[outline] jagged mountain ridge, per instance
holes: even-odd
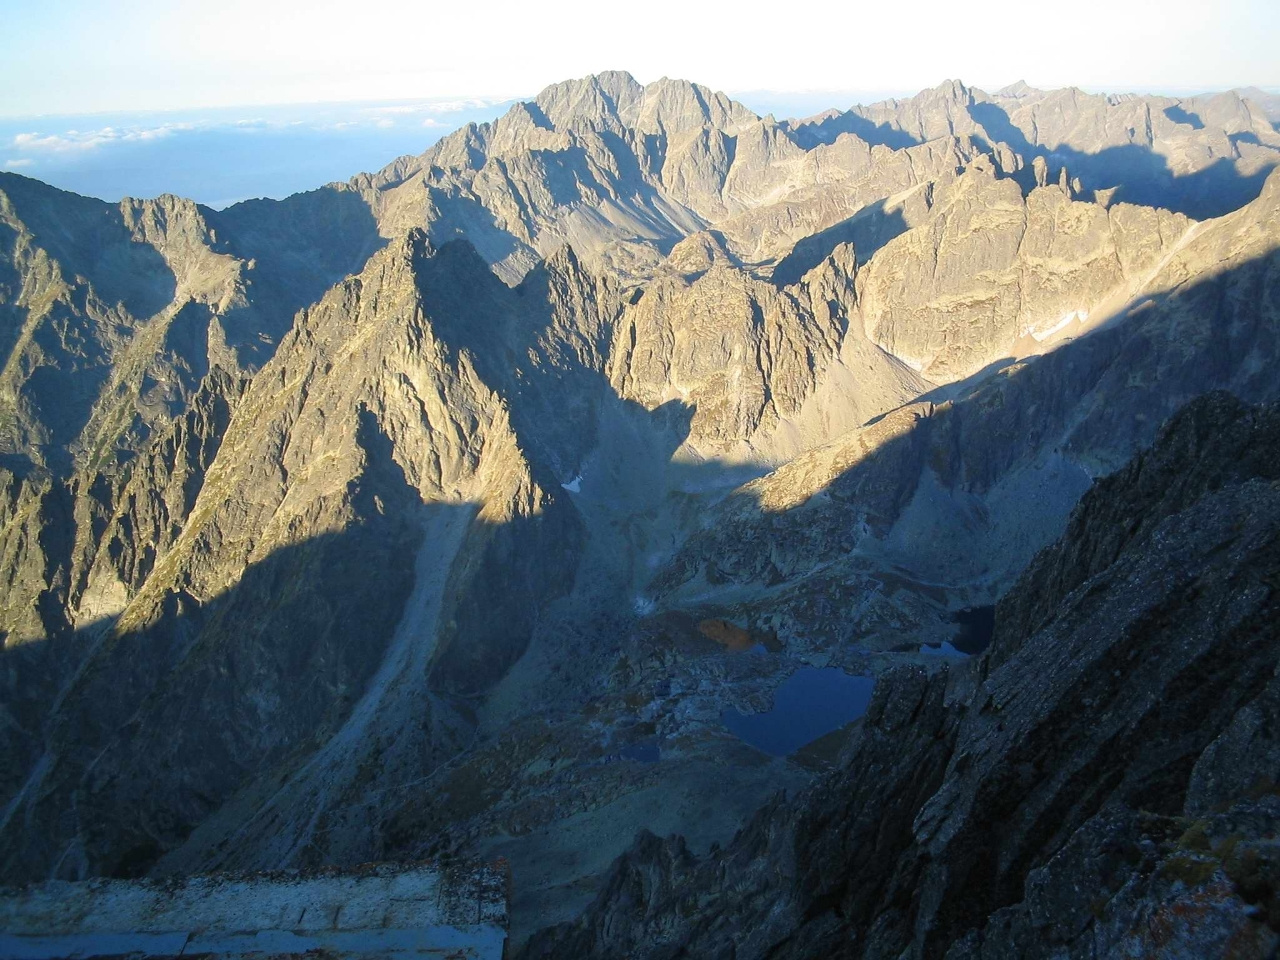
[[[795,240],[838,223],[874,201],[935,181],[991,145],[1000,163],[1031,173],[1033,159],[1052,166],[1055,180],[1064,163],[1090,193],[1125,185],[1136,203],[1175,202],[1192,187],[1174,181],[1215,169],[1215,193],[1235,176],[1244,182],[1213,209],[1188,211],[1197,216],[1221,214],[1250,198],[1276,160],[1280,139],[1261,109],[1234,93],[1184,102],[1168,98],[1091,96],[1076,90],[997,98],[953,81],[906,101],[893,101],[811,121],[779,124],[694,84],[663,79],[643,88],[627,74],[611,73],[549,87],[529,108],[518,108],[492,125],[479,125],[453,135],[419,158],[399,161],[371,180],[388,194],[380,220],[420,188],[448,219],[443,196],[480,203],[506,232],[543,252],[565,239],[589,256],[599,244],[632,238],[606,226],[623,213],[664,232],[653,239],[687,234],[687,220],[720,226],[741,257],[753,261],[779,257]],[[561,196],[507,167],[507,157],[527,152],[554,158],[558,166],[536,171],[547,184],[554,171],[577,186]],[[898,141],[888,142],[874,133],[882,128],[899,132]],[[475,237],[479,224],[470,221],[463,229]],[[908,170],[897,170],[898,158],[909,160]]]
[[[725,696],[756,709],[798,657],[824,656],[874,670],[950,633],[949,610],[990,600],[1060,528],[1090,479],[1119,465],[1183,399],[1217,386],[1266,400],[1274,338],[1275,177],[1250,206],[1202,226],[1173,211],[1112,202],[1101,179],[1088,185],[972,131],[898,148],[850,134],[804,148],[792,130],[695,85],[607,75],[559,85],[492,125],[457,132],[422,157],[309,195],[212,211],[169,198],[114,207],[3,177],[12,276],[3,305],[10,333],[3,535],[7,779],[0,825],[7,876],[339,862],[448,850],[494,850],[557,828],[570,802],[633,826],[670,822],[625,805],[646,789],[625,771],[563,767],[565,743],[592,758],[621,736],[657,671],[700,683],[729,670]],[[715,730],[722,698],[693,698],[646,721],[689,748],[666,761],[691,803],[705,803],[705,767],[735,756],[739,805],[706,820],[723,836],[793,768],[749,762]],[[788,654],[759,675],[669,626],[666,617],[726,616],[784,638]],[[573,859],[547,882],[552,920],[579,906],[594,867]],[[919,118],[990,101],[952,84],[889,112]],[[941,498],[964,537],[925,540]],[[603,740],[573,723],[586,703],[605,716]],[[615,827],[596,853],[606,861],[630,835]],[[945,408],[918,431],[913,399]],[[515,859],[520,871],[544,856],[532,839]],[[999,560],[984,569],[964,557],[977,545]],[[1052,427],[1027,433],[1047,404]],[[75,391],[41,384],[52,371]]]
[[[870,142],[902,147],[950,136],[971,136],[993,145],[1002,144],[1021,156],[1028,166],[1034,162],[1059,167],[1065,164],[1084,189],[1138,203],[1166,206],[1198,218],[1220,215],[1247,199],[1273,164],[1269,151],[1276,147],[1274,119],[1268,115],[1266,95],[1241,90],[1189,98],[1089,94],[1076,88],[1042,92],[1021,82],[991,94],[956,81],[950,81],[908,100],[891,100],[841,113],[834,111],[788,125],[803,144],[828,142],[843,133],[853,133]]]
[[[347,184],[367,204],[385,237],[415,225],[427,226],[436,242],[464,232],[505,278],[515,279],[563,242],[626,273],[650,270],[654,251],[713,223],[728,239],[735,254],[752,263],[778,259],[799,239],[843,222],[870,205],[944,179],[979,153],[993,148],[999,163],[1033,181],[1035,160],[1056,180],[1064,164],[1090,194],[1126,186],[1117,199],[1162,204],[1198,217],[1219,215],[1252,198],[1277,159],[1280,140],[1262,107],[1234,92],[1200,99],[1091,96],[1076,90],[992,96],[953,80],[914,98],[797,121],[776,122],[695,83],[664,79],[643,87],[626,73],[613,72],[555,85],[493,123],[473,125],[450,135],[419,157],[407,157]],[[1218,204],[1206,207],[1197,189]]]

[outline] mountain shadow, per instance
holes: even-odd
[[[1251,864],[1275,863],[1270,840],[1280,819],[1274,784],[1280,747],[1271,724],[1279,703],[1276,576],[1280,575],[1280,496],[1275,485],[1280,426],[1275,409],[1251,408],[1220,392],[1194,401],[1160,430],[1155,445],[1085,496],[1063,537],[1039,558],[997,609],[997,638],[987,655],[932,673],[906,668],[882,677],[863,722],[834,772],[797,797],[776,797],[726,848],[696,857],[681,838],[642,834],[607,874],[597,899],[581,918],[535,935],[523,957],[734,956],[744,960],[890,956],[1055,956],[1102,951],[1228,956],[1234,943],[1275,942],[1277,919],[1250,906],[1268,900],[1236,858],[1243,847]],[[1192,904],[1212,903],[1221,923],[1175,925]],[[1061,897],[1086,888],[1100,894],[1071,907]]]
[[[827,114],[821,120],[804,122],[789,129],[793,139],[806,150],[822,145],[832,144],[842,134],[851,133],[872,146],[882,145],[897,150],[919,145],[924,141],[887,123],[878,124],[850,110],[845,112]]]
[[[1276,164],[1266,166],[1251,174],[1241,174],[1229,157],[1221,157],[1208,166],[1190,173],[1177,174],[1170,169],[1166,158],[1146,147],[1136,144],[1108,147],[1092,153],[1061,145],[1053,148],[1031,143],[999,104],[984,102],[968,105],[968,113],[993,142],[1004,142],[1028,162],[1038,157],[1047,161],[1053,173],[1065,165],[1070,176],[1079,178],[1087,194],[1106,189],[1114,189],[1112,200],[1167,209],[1200,220],[1216,218],[1240,208],[1258,197],[1268,175]],[[1025,182],[1030,175],[1029,167],[1020,173]],[[1023,184],[1027,190],[1035,184],[1029,181]]]
[[[1176,123],[1190,126],[1196,130],[1204,129],[1204,124],[1198,114],[1188,111],[1180,105],[1175,104],[1165,108],[1163,112],[1167,118]]]
[[[855,215],[828,228],[798,241],[789,253],[779,260],[772,272],[772,282],[780,288],[798,283],[807,272],[825,261],[841,243],[854,243],[856,259],[860,265],[869,260],[878,250],[909,228],[901,208],[886,210],[887,200],[882,199],[861,209]]]
[[[30,230],[35,242],[67,270],[64,280],[71,285],[80,276],[89,282],[106,307],[121,304],[135,319],[144,320],[156,314],[173,300],[177,280],[160,252],[148,243],[135,242],[121,206],[60,190],[35,179],[0,171],[0,192],[7,196],[19,220]]]
[[[364,418],[357,428],[369,449],[369,468],[349,497],[358,517],[349,529],[279,548],[249,566],[235,586],[203,603],[182,589],[164,596],[148,623],[87,628],[64,638],[3,651],[11,689],[31,684],[56,694],[50,700],[23,703],[0,742],[5,758],[30,759],[35,743],[42,742],[43,760],[21,766],[37,772],[20,790],[22,809],[11,809],[3,829],[2,876],[11,881],[43,875],[74,876],[136,872],[180,840],[244,780],[334,728],[377,665],[412,585],[418,531],[405,517],[415,498]],[[69,681],[62,684],[44,672],[56,666]]]
[[[560,475],[596,436],[596,422],[609,385],[597,371],[548,367],[517,385],[509,345],[536,339],[551,316],[517,311],[537,290],[514,291],[502,284],[467,244],[448,244],[439,255],[442,274],[424,271],[434,322],[454,351],[465,351],[511,403],[513,422],[539,483],[555,495],[539,510],[497,523],[475,516],[475,504],[420,504],[374,411],[361,407],[353,426],[365,468],[345,495],[352,517],[344,529],[277,548],[249,565],[232,588],[204,601],[179,588],[159,599],[145,622],[105,623],[6,650],[0,660],[7,723],[0,730],[0,811],[0,876],[13,882],[46,876],[133,875],[147,871],[238,795],[281,770],[302,770],[326,745],[368,721],[360,714],[395,655],[391,642],[435,643],[417,678],[421,699],[405,726],[400,752],[411,757],[406,780],[445,758],[458,736],[433,739],[437,712],[465,725],[472,707],[523,655],[545,605],[573,586],[586,532]],[[665,458],[688,434],[689,413],[649,412],[613,397],[623,416],[648,424]],[[409,640],[402,636],[415,612],[414,589],[426,568],[440,581],[439,615]],[[465,279],[473,267],[477,272],[460,301],[442,300],[435,278]],[[459,541],[437,560],[429,557],[432,530],[463,530]],[[569,394],[584,395],[583,406],[564,405]],[[546,272],[536,272],[529,285],[549,283]],[[555,425],[556,408],[571,422]]]
[[[377,222],[367,201],[358,192],[344,184],[333,184],[278,200],[264,199],[246,200],[219,211],[202,206],[199,211],[217,234],[216,248],[254,264],[247,278],[253,286],[252,300],[256,309],[241,316],[233,311],[227,318],[229,339],[251,355],[258,366],[268,358],[276,343],[290,328],[296,311],[318,301],[324,293],[346,276],[358,274],[371,256],[388,243],[379,233]]]
[[[580,918],[536,934],[521,954],[525,958],[719,956],[763,958],[978,955],[1054,957],[1074,941],[1084,953],[1147,929],[1146,919],[1179,916],[1190,896],[1230,906],[1246,937],[1275,938],[1276,920],[1247,912],[1258,897],[1221,842],[1245,843],[1260,863],[1280,818],[1274,787],[1280,776],[1275,729],[1258,723],[1278,714],[1277,577],[1280,573],[1280,384],[1250,358],[1276,356],[1280,346],[1280,252],[1275,251],[1130,307],[1112,322],[1034,360],[1001,367],[945,405],[916,404],[886,415],[906,426],[786,509],[766,510],[755,487],[742,490],[709,516],[674,564],[682,578],[721,585],[740,598],[744,585],[766,584],[777,599],[786,568],[819,578],[830,561],[859,549],[866,531],[898,544],[892,560],[926,559],[944,539],[980,556],[982,526],[1039,538],[1043,550],[1013,571],[993,616],[979,615],[984,655],[930,674],[914,666],[885,674],[837,770],[798,797],[776,796],[727,847],[696,855],[682,837],[642,833],[606,874],[594,902]],[[1080,502],[1040,486],[1033,497],[993,496],[1016,472],[1065,457],[1090,465],[1098,479]],[[921,509],[948,498],[982,507],[957,515],[973,525],[946,526],[947,515]],[[1204,870],[1185,873],[1190,828],[1206,831]],[[1202,926],[1187,955],[1214,955],[1226,934]],[[1064,909],[1061,891],[1101,890],[1095,901]],[[953,576],[982,575],[978,562]]]
[[[23,705],[6,700],[0,766],[22,773],[5,780],[4,822],[0,827],[0,869],[7,880],[145,871],[247,784],[301,762],[342,729],[380,668],[414,587],[414,560],[429,544],[414,516],[422,507],[391,453],[392,443],[371,411],[361,410],[353,427],[368,465],[348,494],[353,516],[344,530],[281,547],[247,567],[237,584],[205,602],[180,589],[162,597],[151,620],[70,636],[71,682],[41,677],[40,645],[3,652],[0,669],[9,689],[39,688],[42,696]],[[810,570],[857,545],[858,531],[888,532],[905,516],[924,477],[950,495],[981,498],[1019,466],[1058,452],[1108,472],[1154,436],[1160,417],[1205,390],[1225,388],[1251,400],[1275,399],[1276,381],[1247,358],[1276,355],[1277,254],[1270,255],[1138,307],[1116,322],[1033,361],[999,372],[945,409],[897,412],[913,425],[836,476],[799,508],[770,513],[753,503],[762,531],[716,526],[712,514],[685,551],[692,566],[714,558],[720,583],[742,582],[791,555]],[[487,529],[467,513],[470,539],[457,553],[475,574],[449,581],[451,594],[464,582],[469,596],[454,607],[460,627],[443,636],[429,668],[432,693],[462,702],[480,695],[521,655],[540,614],[536,605],[590,572],[586,544],[566,543],[552,524],[524,538],[521,519]],[[512,401],[527,399],[531,420],[512,415],[523,447],[553,492],[617,421],[605,418],[586,424],[612,401],[579,410],[554,401],[580,375],[602,399],[609,391],[600,373],[583,369],[563,376],[550,367],[529,386],[514,385],[516,347],[536,340],[546,316],[512,311],[549,275],[537,272],[525,290],[467,286],[455,305],[435,300],[441,337],[472,355]],[[1031,529],[1062,528],[1063,503],[1032,501],[1014,518]],[[934,540],[971,532],[917,525],[904,547],[927,556]],[[679,442],[682,410],[664,412],[663,442]],[[538,421],[565,411],[563,432],[539,432]],[[709,464],[698,476],[710,483],[731,475]],[[1101,794],[1081,800],[1080,811],[1096,811]],[[977,908],[957,894],[961,919]],[[460,248],[440,255],[465,260],[476,255]],[[996,896],[1007,897],[1011,881],[1004,876]],[[469,509],[437,503],[433,512]],[[511,590],[512,575],[529,583]]]

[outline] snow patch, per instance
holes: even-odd
[[[639,616],[646,616],[652,613],[656,610],[656,604],[653,600],[642,595],[637,595],[632,602],[632,608],[635,614]]]
[[[901,362],[908,366],[914,371],[918,373],[923,371],[926,364],[922,361],[902,355],[893,355]]]
[[[580,472],[569,481],[561,484],[562,488],[571,493],[577,494],[581,492],[581,484],[583,477]]]
[[[1082,324],[1088,319],[1089,311],[1085,310],[1074,310],[1063,315],[1055,324],[1044,330],[1026,329],[1037,342],[1043,342],[1078,319]]]

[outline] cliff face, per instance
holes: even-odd
[[[1273,408],[1249,408],[1222,393],[1192,403],[1165,426],[1152,448],[1084,497],[1062,539],[1042,554],[998,607],[999,637],[990,652],[969,663],[929,676],[910,670],[885,676],[837,771],[796,799],[769,805],[727,849],[699,860],[676,839],[643,836],[615,866],[596,902],[580,921],[535,937],[527,956],[1010,956],[1125,956],[1152,948],[1176,955],[1224,955],[1233,943],[1247,955],[1263,955],[1279,941],[1270,872],[1274,858],[1276,748],[1268,725],[1276,686],[1275,580],[1280,559],[1280,492],[1274,467],[1280,417]]]
[[[1274,177],[1257,201],[1228,217],[1202,225],[1167,253],[1119,316],[1037,358],[1004,362],[972,386],[926,394],[934,400],[903,406],[802,455],[731,493],[656,574],[653,592],[667,599],[769,596],[754,615],[781,617],[798,633],[836,631],[847,613],[815,604],[814,598],[851,577],[868,583],[879,573],[903,568],[934,582],[978,581],[1001,591],[1057,532],[1078,497],[1095,478],[1112,472],[1152,439],[1157,425],[1195,395],[1220,388],[1259,402],[1275,397],[1262,359],[1275,351],[1277,181]],[[855,631],[889,636],[871,619]]]
[[[1037,187],[1025,197],[1014,180],[998,178],[990,165],[977,162],[947,189],[938,192],[927,220],[888,243],[860,280],[861,308],[867,335],[891,353],[912,363],[929,379],[947,382],[966,377],[1003,358],[1037,352],[1038,344],[1087,330],[1089,317],[1129,300],[1184,238],[1193,224],[1184,217],[1156,209],[1119,205],[1108,208],[1072,199],[1070,191],[1057,186]]]
[[[863,334],[857,315],[855,249],[841,243],[794,284],[780,288],[728,264],[719,249],[704,262],[689,262],[689,248],[698,238],[690,238],[671,252],[668,271],[649,283],[619,319],[607,370],[617,395],[652,409],[674,400],[694,409],[687,444],[703,455],[779,461],[918,395],[928,385],[902,362],[876,349]]]

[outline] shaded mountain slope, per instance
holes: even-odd
[[[453,537],[432,561],[449,580],[435,673],[483,683],[459,658],[498,673],[519,653],[517,620],[529,617],[574,562],[576,519],[539,488],[522,456],[502,399],[477,377],[469,351],[441,337],[428,318],[433,252],[420,233],[375,255],[361,275],[341,284],[305,313],[239,401],[181,532],[63,690],[45,724],[47,747],[37,776],[14,801],[28,806],[6,826],[22,833],[8,870],[30,870],[21,863],[82,862],[95,871],[162,851],[180,839],[246,777],[281,759],[308,739],[334,731],[380,660],[415,577],[402,558],[416,554],[423,535],[418,516],[425,501],[476,515],[470,536]],[[507,581],[507,606],[470,599],[471,590],[492,591],[493,564]],[[521,591],[521,575],[505,558],[513,554],[538,558],[523,575],[535,578]],[[180,718],[204,710],[220,731],[211,741],[209,725]],[[84,819],[70,823],[59,812],[71,798]],[[140,772],[158,760],[169,772],[161,781]],[[502,296],[513,295],[480,265]],[[434,640],[434,623],[417,642]]]
[[[793,802],[767,806],[726,850],[699,861],[675,838],[642,837],[618,863],[584,919],[535,937],[527,956],[1128,956],[1135,948],[1217,957],[1233,943],[1247,955],[1264,955],[1280,938],[1274,922],[1275,888],[1260,880],[1276,857],[1270,840],[1280,810],[1272,794],[1274,745],[1256,718],[1269,714],[1276,670],[1275,613],[1280,513],[1274,468],[1277,413],[1217,394],[1195,402],[1164,427],[1151,450],[1084,497],[1065,536],[1004,599],[998,613],[1003,640],[993,653],[930,677],[911,670],[886,676],[838,771]],[[1109,536],[1118,513],[1132,533],[1105,556],[1088,559],[1082,540]],[[1231,770],[1223,760],[1248,743],[1254,752],[1246,769]],[[1017,611],[1031,604],[1047,613],[1027,634]],[[1063,572],[1050,587],[1037,570],[1048,566]],[[1170,490],[1159,478],[1183,478]]]

